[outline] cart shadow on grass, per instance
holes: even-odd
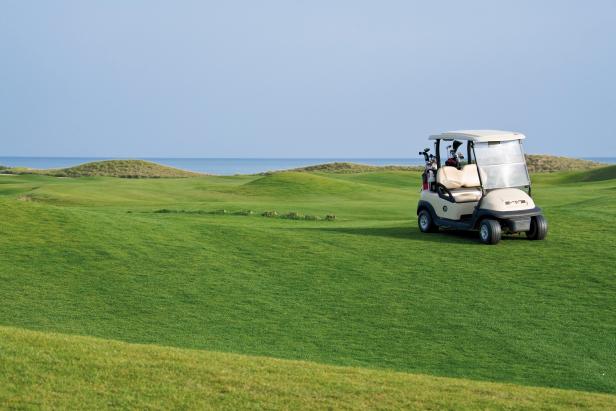
[[[333,227],[305,228],[308,230],[317,230],[323,232],[366,236],[370,236],[418,241],[427,241],[441,243],[474,244],[481,245],[477,231],[468,231],[448,229],[442,229],[436,233],[422,233],[417,227],[404,226],[399,227]],[[502,238],[507,241],[512,240],[526,240],[525,236],[515,235],[507,235]]]

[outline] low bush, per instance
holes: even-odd
[[[160,210],[155,210],[154,213],[172,213],[177,212],[172,210],[166,209],[158,209]]]
[[[164,208],[153,211],[154,213],[169,214],[171,213],[176,214],[197,214],[220,215],[250,216],[255,214],[254,210],[242,210],[230,212],[229,210],[223,209],[211,211],[201,210],[185,210],[181,209],[177,210],[168,209]],[[261,213],[260,215],[264,217],[289,219],[292,220],[321,221],[323,220],[328,221],[333,221],[337,218],[334,214],[329,214],[324,217],[322,217],[315,215],[305,215],[295,211],[281,214],[274,210],[269,210]],[[128,213],[132,213],[132,211],[128,211]]]

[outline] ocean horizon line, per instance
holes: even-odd
[[[8,159],[12,158],[25,159],[35,158],[46,159],[174,159],[197,160],[205,159],[210,160],[342,160],[365,159],[391,160],[410,159],[419,158],[422,156],[398,157],[370,157],[366,156],[344,157],[333,156],[327,157],[227,157],[223,156],[217,157],[200,157],[168,156],[75,156],[66,156],[18,155],[2,155],[0,159]],[[616,155],[612,156],[585,156],[558,154],[525,153],[529,155],[544,155],[582,159],[615,159]]]

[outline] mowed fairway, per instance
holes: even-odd
[[[474,235],[462,233],[421,234],[416,227],[415,209],[418,197],[419,175],[413,172],[380,172],[349,174],[281,173],[265,176],[207,177],[176,179],[59,178],[42,176],[0,176],[0,206],[3,210],[0,231],[0,325],[40,331],[90,336],[127,342],[235,353],[411,373],[616,394],[616,167],[587,172],[534,175],[533,195],[549,221],[548,240],[534,243],[522,237],[509,237],[496,246],[481,246]],[[262,217],[260,213],[270,210],[323,216],[335,213],[336,221],[309,221]],[[241,210],[254,210],[254,215],[233,215]]]
[[[2,357],[0,364],[0,404],[2,408],[53,409],[350,409],[541,409],[545,410],[582,409],[612,410],[616,402],[614,395],[446,378],[361,368],[339,367],[305,362],[145,345],[135,345],[113,341],[29,331],[0,327],[0,350]]]

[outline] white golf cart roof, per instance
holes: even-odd
[[[457,131],[450,131],[435,135],[431,135],[428,139],[433,140],[441,139],[444,140],[457,140],[479,142],[492,142],[501,141],[520,140],[525,139],[524,134],[510,131],[494,130],[459,130]]]

